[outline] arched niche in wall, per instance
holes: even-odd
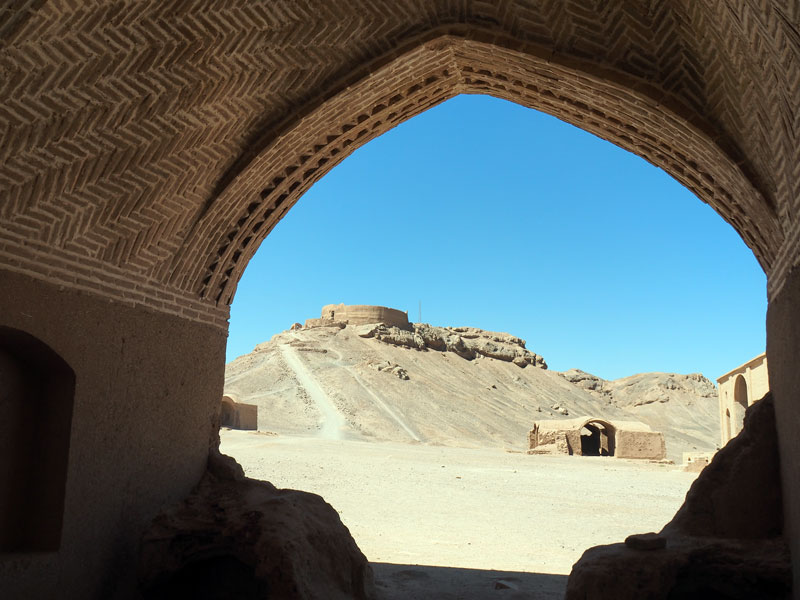
[[[614,456],[615,452],[615,428],[609,424],[602,421],[590,421],[585,424],[581,430],[581,454],[585,456]]]
[[[75,373],[58,354],[40,340],[22,331],[0,326],[0,553],[56,551],[60,545],[75,385]]]
[[[222,397],[221,404],[221,408],[220,425],[224,427],[236,427],[236,416],[235,401],[229,396],[226,395]]]
[[[724,444],[731,440],[732,435],[731,426],[731,415],[730,410],[726,408],[725,413],[725,435]]]
[[[740,373],[736,378],[734,386],[734,401],[733,405],[735,417],[735,429],[734,434],[738,434],[741,430],[743,426],[743,422],[745,411],[748,405],[748,390],[746,380]]]

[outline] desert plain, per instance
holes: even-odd
[[[463,448],[391,442],[367,442],[280,435],[223,429],[221,450],[239,460],[249,477],[266,480],[282,488],[294,488],[319,494],[334,507],[373,567],[380,600],[421,599],[532,599],[553,600],[562,598],[571,566],[589,546],[622,541],[630,533],[657,531],[675,514],[696,474],[683,471],[679,466],[603,457],[539,456],[488,448]]]
[[[713,451],[718,435],[716,387],[700,374],[647,373],[609,382],[582,371],[554,372],[517,337],[470,328],[446,329],[414,325],[412,330],[343,326],[292,327],[227,365],[225,392],[232,400],[258,406],[257,431],[221,430],[221,451],[236,458],[248,477],[269,481],[275,486],[317,493],[333,506],[372,566],[379,600],[561,599],[573,564],[588,547],[624,541],[629,534],[659,531],[676,513],[697,473],[685,471],[679,462],[683,451]],[[570,418],[583,415],[644,422],[665,435],[668,460],[657,462],[603,456],[529,455],[527,433],[536,420]]]

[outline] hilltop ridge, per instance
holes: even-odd
[[[611,381],[574,369],[561,373],[548,370],[544,358],[527,349],[525,341],[511,334],[485,331],[474,327],[437,327],[422,323],[394,326],[314,320],[312,327],[294,326],[226,365],[225,393],[240,401],[259,405],[259,429],[280,434],[470,447],[498,447],[513,451],[525,451],[528,432],[536,420],[565,418],[589,415],[624,420],[638,420],[665,434],[668,457],[678,462],[683,451],[713,451],[719,437],[716,387],[701,374],[646,373]]]

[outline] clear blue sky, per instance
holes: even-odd
[[[415,322],[421,300],[423,322],[444,326],[473,326],[518,335],[556,371],[576,367],[610,380],[645,371],[700,372],[713,379],[765,350],[766,278],[750,250],[723,219],[665,173],[632,154],[548,115],[486,96],[458,96],[406,122],[356,151],[315,185],[275,228],[247,267],[232,306],[228,354],[229,361],[298,321],[319,316],[321,306],[328,303],[377,304],[406,310]]]

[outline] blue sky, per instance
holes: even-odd
[[[436,325],[471,326],[518,335],[555,370],[579,368],[610,380],[647,371],[700,372],[713,379],[765,350],[766,277],[751,252],[723,218],[662,171],[624,150],[545,114],[487,96],[460,96],[422,113],[359,149],[317,183],[274,229],[248,265],[231,308],[228,362],[298,321],[319,316],[321,306],[328,303],[379,304],[406,310],[415,322],[421,301],[423,321]]]

